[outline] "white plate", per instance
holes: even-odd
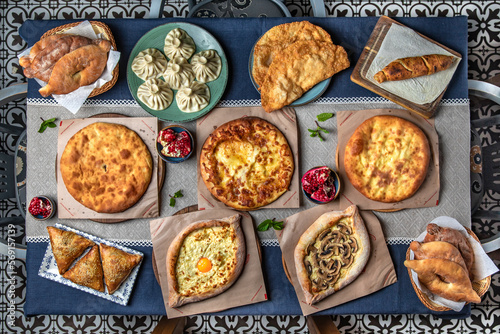
[[[60,275],[58,269],[55,259],[52,252],[51,246],[49,241],[47,249],[39,270],[39,276],[52,280],[57,282],[86,292],[111,301],[124,306],[127,305],[130,296],[142,261],[134,268],[129,276],[121,285],[117,291],[111,295],[106,292],[102,292],[80,285],[76,284]],[[55,227],[62,230],[71,231],[93,241],[97,244],[103,243],[107,245],[115,247],[129,253],[143,256],[143,253],[117,244],[69,227],[56,223]],[[82,256],[75,261],[75,263],[91,249],[90,247]]]

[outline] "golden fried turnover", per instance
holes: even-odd
[[[117,248],[101,243],[100,248],[105,283],[109,294],[113,294],[127,278],[135,267],[141,262],[143,256],[136,254],[130,254]]]
[[[261,102],[263,107],[266,112],[271,112],[280,109],[298,99],[308,90],[318,83],[349,67],[350,63],[346,52],[341,46],[337,46],[330,43],[311,40],[309,41],[299,41],[292,44],[275,56],[269,68],[267,77],[261,87]]]
[[[417,241],[413,241],[410,245],[410,249],[414,252],[414,256],[415,260],[438,258],[446,259],[454,262],[458,264],[464,268],[468,272],[466,265],[462,256],[457,248],[451,244],[447,242],[441,241],[434,241],[425,243],[421,243]]]
[[[79,285],[85,286],[101,292],[105,291],[104,287],[103,278],[103,271],[99,253],[99,247],[96,245],[70,269],[62,276]]]
[[[471,302],[478,303],[482,300],[473,289],[467,271],[461,266],[455,262],[444,259],[425,259],[421,260],[405,260],[404,265],[417,273],[419,281],[433,293],[446,299],[458,302]]]
[[[94,242],[79,235],[71,231],[62,230],[51,226],[47,226],[52,250],[60,275],[64,274],[75,260],[89,247],[95,245]]]
[[[105,40],[101,40],[98,45],[91,44],[79,48],[63,56],[54,66],[48,84],[39,90],[40,94],[44,97],[54,94],[66,94],[72,92],[80,87],[88,85],[96,81],[101,75],[107,63],[107,54],[111,47],[111,43]]]
[[[276,26],[270,29],[259,39],[254,48],[252,74],[255,81],[259,86],[262,86],[267,75],[269,67],[276,55],[293,43],[302,40],[315,40],[321,42],[327,42],[332,43],[331,36],[322,28],[313,24],[308,21],[286,23]]]

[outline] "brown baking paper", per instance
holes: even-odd
[[[267,294],[263,276],[257,240],[252,219],[248,213],[235,211],[230,209],[219,209],[215,210],[204,210],[150,221],[150,228],[159,281],[168,318],[180,317],[203,313],[216,312],[227,309],[260,302],[267,300]],[[246,262],[238,279],[229,289],[218,295],[202,301],[186,304],[176,308],[168,307],[168,287],[166,261],[168,248],[173,240],[185,227],[194,222],[212,219],[219,219],[231,216],[237,213],[242,215],[241,224],[245,238],[247,255]]]
[[[343,190],[340,196],[340,202],[343,207],[353,204],[357,205],[361,210],[396,210],[408,208],[433,207],[438,205],[439,201],[440,182],[439,171],[439,144],[438,135],[434,126],[434,119],[426,119],[408,110],[402,109],[373,109],[371,110],[349,111],[341,111],[337,113],[338,144],[337,145],[337,169],[343,181]],[[393,115],[410,121],[420,127],[426,135],[428,139],[431,151],[431,157],[426,178],[415,194],[411,197],[405,200],[394,203],[385,203],[372,200],[367,198],[352,186],[345,172],[344,163],[344,155],[346,145],[353,133],[362,122],[376,115]]]
[[[58,138],[57,170],[58,210],[58,218],[65,219],[120,219],[143,218],[159,217],[158,172],[158,155],[156,149],[156,137],[158,122],[156,118],[152,117],[141,118],[131,117],[125,117],[72,119],[64,120],[60,122]],[[150,184],[146,192],[136,204],[123,212],[110,214],[103,213],[99,213],[87,208],[78,202],[69,194],[63,181],[60,169],[60,159],[67,143],[74,134],[86,126],[98,122],[103,122],[121,124],[134,131],[139,135],[147,146],[151,154],[153,163],[153,171]]]
[[[294,108],[286,108],[270,113],[266,113],[262,107],[240,107],[238,108],[215,108],[208,114],[197,121],[196,136],[196,152],[199,163],[199,158],[203,144],[210,134],[219,126],[232,120],[244,117],[259,117],[269,122],[274,125],[283,133],[287,140],[293,153],[295,167],[291,183],[288,190],[274,202],[262,207],[265,208],[300,208],[300,189],[299,176],[298,135],[296,114]],[[200,166],[198,162],[197,168],[198,184],[198,205],[200,209],[229,208],[229,207],[211,195],[200,175]]]
[[[379,290],[396,282],[397,278],[393,263],[387,247],[385,239],[380,223],[375,215],[369,211],[359,211],[362,217],[370,237],[371,247],[371,253],[365,268],[359,276],[349,285],[320,301],[312,305],[307,304],[302,290],[297,278],[294,259],[294,250],[301,236],[307,229],[311,225],[324,213],[331,211],[343,211],[346,207],[340,206],[338,202],[333,202],[329,204],[317,206],[311,209],[296,214],[287,218],[285,222],[284,229],[276,232],[286,267],[299,301],[300,306],[304,316],[313,314],[370,294]]]

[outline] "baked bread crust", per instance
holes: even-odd
[[[101,243],[99,247],[102,260],[103,274],[105,283],[108,290],[108,294],[113,294],[127,278],[135,267],[141,262],[143,256],[136,254],[131,254],[112,246]]]
[[[269,67],[275,56],[294,42],[299,41],[315,40],[315,41],[332,43],[331,36],[322,28],[313,24],[308,21],[299,21],[278,25],[268,30],[257,42],[254,48],[252,75],[258,86],[262,86],[266,78]]]
[[[245,117],[228,122],[218,127],[206,140],[201,150],[200,161],[201,176],[208,189],[214,197],[227,205],[240,210],[252,210],[271,203],[288,190],[294,171],[294,162],[292,152],[285,137],[277,127],[262,119],[254,117]]]
[[[86,238],[71,231],[62,230],[52,226],[48,226],[47,228],[49,235],[50,242],[53,254],[60,274],[64,274],[70,267],[75,260],[89,247],[95,245],[94,242]]]
[[[351,283],[359,276],[367,263],[370,255],[370,242],[368,232],[356,206],[352,205],[343,211],[331,211],[320,216],[301,236],[294,251],[294,259],[298,280],[308,304],[311,305],[327,297]]]
[[[221,219],[201,221],[190,224],[175,237],[168,249],[166,263],[169,294],[168,301],[170,307],[178,307],[188,303],[196,302],[216,296],[227,290],[238,278],[242,272],[246,257],[246,249],[244,236],[240,223],[241,216],[238,214]],[[204,273],[196,268],[201,255],[211,261],[211,269]]]
[[[346,145],[344,160],[345,171],[352,185],[361,193],[368,198],[377,201],[390,203],[402,201],[414,195],[424,181],[426,177],[430,159],[430,147],[425,133],[417,126],[411,122],[395,116],[382,115],[373,117],[365,121],[356,129]]]
[[[103,270],[99,253],[99,246],[96,245],[70,269],[65,273],[64,273],[63,277],[77,284],[85,286],[101,292],[105,291],[104,287],[103,278]]]
[[[60,159],[60,168],[63,180],[68,191],[76,200],[86,207],[100,213],[112,213],[121,212],[133,206],[145,193],[151,180],[153,168],[152,157],[147,147],[137,133],[122,125],[110,123],[95,122],[78,131],[68,142]]]

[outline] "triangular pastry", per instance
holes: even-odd
[[[68,279],[77,284],[85,286],[101,292],[105,292],[103,281],[103,271],[99,253],[99,247],[96,245],[70,269],[62,276],[67,279]]]
[[[94,242],[79,235],[73,232],[59,229],[51,226],[47,227],[49,235],[52,251],[58,267],[59,272],[61,275],[65,273],[76,259],[89,247],[95,245]]]
[[[100,243],[100,249],[105,283],[109,294],[113,294],[127,278],[135,266],[139,264],[142,258],[142,255],[130,254],[117,248]]]

